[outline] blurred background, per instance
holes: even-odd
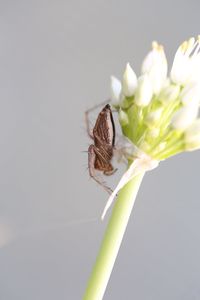
[[[110,89],[110,75],[115,75],[120,78],[128,61],[139,75],[142,60],[150,49],[152,40],[156,40],[163,44],[170,64],[178,45],[185,39],[200,33],[199,18],[200,2],[196,0],[188,1],[153,1],[110,0],[106,1],[34,0],[0,0],[0,260],[0,300],[51,300],[58,299],[77,300],[81,299],[105,229],[108,218],[102,224],[100,217],[108,196],[88,175],[86,150],[91,142],[86,133],[84,121],[84,111],[109,97]],[[160,164],[159,168],[146,175],[139,193],[104,299],[171,300],[200,300],[200,216],[199,177],[200,151],[176,156]],[[115,186],[123,172],[124,165],[108,182],[111,187]],[[96,118],[98,110],[91,114],[92,125]]]

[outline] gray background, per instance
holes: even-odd
[[[107,198],[106,192],[89,179],[87,168],[87,154],[82,152],[87,149],[90,142],[85,132],[83,113],[89,107],[106,99],[109,95],[109,77],[112,73],[120,77],[128,60],[138,73],[144,56],[149,50],[152,39],[164,44],[170,62],[179,43],[185,39],[199,33],[199,1],[98,1],[41,0],[23,1],[0,0],[0,300],[67,300],[77,300],[81,298],[107,222],[101,223],[99,218]],[[181,154],[162,163],[159,168],[146,175],[139,193],[130,222],[105,295],[104,299],[171,300],[200,300],[200,231],[199,170],[200,152]],[[122,173],[121,169],[108,183],[113,187]],[[94,112],[92,119],[97,118]]]

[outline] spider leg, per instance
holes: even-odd
[[[86,129],[89,136],[89,137],[93,139],[93,136],[91,128],[90,130],[89,114],[93,111],[102,106],[110,102],[111,100],[112,99],[107,99],[107,100],[101,103],[96,105],[85,111],[85,119]]]
[[[90,127],[88,113],[89,115],[89,110],[85,112],[85,124],[88,136],[92,139],[93,139],[92,131],[91,131]]]
[[[118,169],[117,168],[110,171],[104,171],[104,175],[109,176],[114,174]]]

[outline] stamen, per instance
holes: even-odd
[[[152,44],[152,49],[157,51],[162,52],[164,51],[164,47],[161,45],[156,42],[158,41],[153,41]]]
[[[195,43],[194,47],[194,51],[192,55],[192,57],[197,56],[199,54],[200,46],[200,38],[198,37]]]
[[[195,44],[195,40],[193,37],[191,38],[186,42],[187,44],[186,48],[185,55],[190,56],[196,45],[195,46],[196,42]]]
[[[184,55],[187,49],[187,45],[188,45],[187,41],[184,41],[180,46],[178,50],[178,52],[182,52]]]

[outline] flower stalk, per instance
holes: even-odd
[[[90,278],[88,284],[83,300],[99,300],[103,299],[104,294],[119,250],[128,222],[139,188],[143,177],[145,173],[141,173],[126,184],[120,191],[116,201],[104,236],[99,253]]]

